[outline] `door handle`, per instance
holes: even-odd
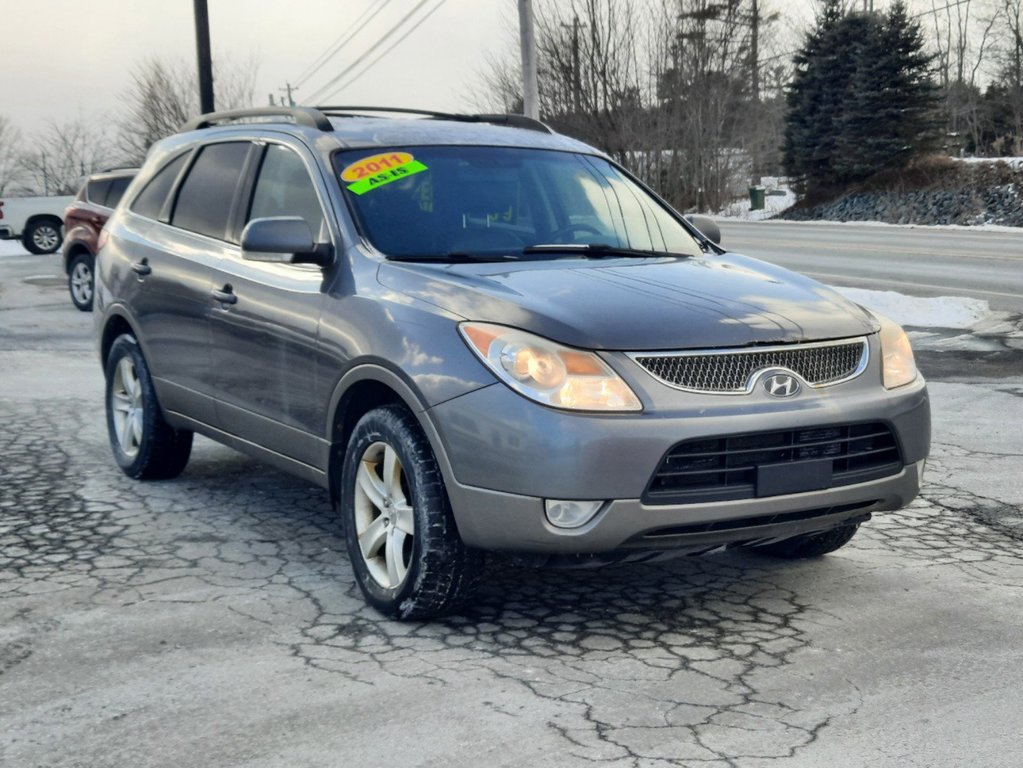
[[[237,297],[234,293],[231,285],[227,284],[221,290],[215,289],[211,291],[212,295],[220,304],[235,304],[237,301]]]
[[[147,259],[144,259],[140,262],[138,262],[131,265],[131,269],[140,276],[144,276],[148,275],[152,272],[152,268],[147,264]]]

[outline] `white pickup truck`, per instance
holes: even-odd
[[[54,196],[50,197],[12,197],[0,198],[0,240],[20,239],[25,248],[36,255],[56,252],[63,241],[63,218],[65,210],[73,200],[73,196]]]

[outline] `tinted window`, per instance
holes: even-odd
[[[235,192],[245,159],[250,147],[248,142],[233,142],[208,145],[202,149],[181,187],[175,207],[171,223],[178,227],[219,239],[226,239],[226,232]]]
[[[158,219],[168,195],[188,155],[187,153],[179,156],[166,165],[148,182],[142,191],[135,199],[130,208],[134,212],[152,219]]]
[[[115,208],[118,204],[131,181],[133,177],[120,177],[112,179],[107,195],[105,205],[111,208]]]
[[[323,213],[312,181],[303,162],[297,153],[283,146],[272,144],[267,149],[261,167],[247,220],[266,217],[287,216],[299,216],[307,222],[314,238],[319,236],[323,223]]]
[[[87,198],[89,202],[99,205],[105,205],[105,202],[111,182],[109,178],[104,179],[90,180],[87,184]]]

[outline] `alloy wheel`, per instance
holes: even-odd
[[[92,301],[93,287],[93,280],[92,271],[88,264],[80,260],[72,269],[71,278],[71,289],[73,297],[78,305],[87,305]]]
[[[50,251],[55,250],[60,240],[60,235],[56,228],[51,225],[41,225],[36,227],[32,234],[32,241],[38,248],[44,251]]]
[[[412,562],[415,525],[413,508],[408,500],[409,492],[403,467],[394,448],[383,442],[375,442],[367,448],[361,459],[355,482],[354,507],[354,518],[359,547],[368,572],[377,584],[386,589],[395,589],[404,582]]]
[[[124,357],[117,363],[111,388],[111,403],[114,429],[119,448],[129,458],[136,457],[143,439],[143,422],[144,412],[143,389],[133,362],[130,358]]]

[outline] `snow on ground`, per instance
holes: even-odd
[[[754,211],[750,210],[750,202],[748,197],[731,202],[715,215],[716,218],[735,219],[750,221],[760,221],[771,217],[792,206],[796,201],[796,196],[784,182],[766,187],[768,192],[774,191],[782,193],[765,196],[765,209]]]
[[[990,158],[980,157],[963,157],[961,158],[952,158],[956,161],[971,164],[993,163],[1002,162],[1010,166],[1018,168],[1023,167],[1023,157],[994,157]]]
[[[922,328],[968,329],[991,316],[992,312],[987,301],[962,297],[925,298],[908,296],[892,291],[882,291],[832,286],[836,291],[853,301],[890,318],[901,325]]]
[[[0,257],[5,256],[21,256],[28,255],[28,253],[23,247],[19,240],[0,240]]]
[[[986,301],[963,297],[919,298],[894,292],[830,286],[835,290],[853,301],[890,318],[907,329],[913,348],[918,351],[1003,351],[1007,349],[1023,349],[1023,327],[1018,316],[1008,312],[993,312]]]

